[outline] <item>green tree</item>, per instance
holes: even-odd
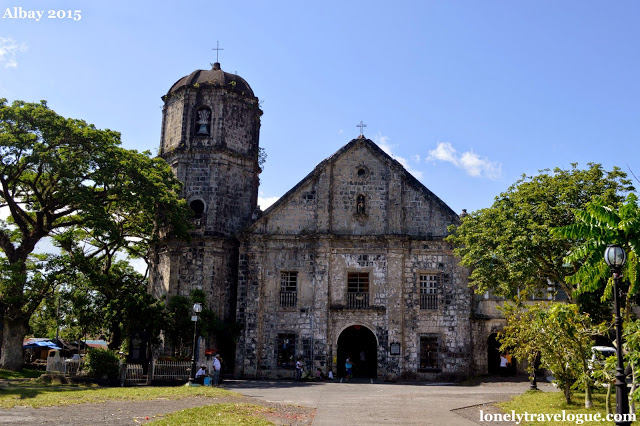
[[[150,344],[158,343],[160,333],[166,323],[165,319],[164,302],[156,299],[147,292],[147,280],[124,260],[113,263],[107,275],[80,272],[85,268],[90,268],[95,262],[87,262],[82,266],[69,264],[64,269],[63,274],[58,276],[62,282],[57,287],[56,297],[44,298],[40,307],[33,315],[30,323],[33,334],[37,337],[47,336],[54,337],[59,323],[61,338],[71,340],[92,336],[107,335],[111,349],[125,349],[129,347],[132,334],[136,332],[146,332],[150,337]]]
[[[190,297],[179,295],[172,296],[167,305],[167,325],[165,328],[166,337],[172,348],[175,356],[185,356],[191,352],[193,325],[191,321],[193,301]],[[190,329],[191,333],[188,332]]]
[[[605,171],[600,164],[590,163],[587,169],[579,169],[575,163],[569,170],[557,168],[553,170],[544,170],[537,176],[524,176],[496,198],[492,206],[472,213],[464,218],[459,226],[451,228],[452,234],[447,239],[456,245],[455,253],[461,257],[461,263],[471,268],[470,283],[478,293],[490,291],[499,296],[512,299],[520,292],[534,294],[548,287],[550,283],[560,286],[572,298],[574,287],[565,281],[566,275],[570,275],[574,272],[565,266],[563,259],[576,243],[549,233],[551,228],[568,225],[574,222],[574,210],[582,208],[595,196],[601,196],[603,200],[614,203],[620,200],[623,192],[634,190],[625,173],[616,167],[611,171]]]
[[[542,348],[545,344],[540,328],[538,311],[539,307],[537,305],[528,309],[523,309],[522,305],[517,305],[505,303],[500,309],[507,322],[507,324],[498,335],[498,341],[501,343],[501,352],[509,352],[518,360],[527,362],[526,369],[531,380],[534,375],[536,361],[540,359]]]
[[[101,283],[103,287],[99,290],[105,295],[107,302],[103,308],[104,320],[104,328],[110,332],[110,348],[117,349],[122,347],[131,348],[131,336],[137,332],[146,332],[150,338],[149,344],[158,344],[161,330],[166,326],[164,301],[156,299],[147,292],[147,279],[132,268],[125,262],[120,261],[112,267],[109,276],[109,281]]]
[[[623,329],[624,344],[623,345],[624,349],[625,365],[630,366],[631,370],[632,386],[629,396],[632,403],[632,412],[635,412],[635,402],[640,401],[640,387],[638,383],[640,379],[639,375],[640,369],[640,319],[636,319],[632,321],[625,322]],[[617,363],[617,359],[613,358],[607,368],[611,376],[614,376]]]
[[[578,293],[590,292],[598,290],[606,283],[603,300],[609,300],[612,294],[613,280],[611,272],[604,259],[604,251],[609,244],[618,244],[626,250],[627,258],[622,274],[629,286],[627,297],[638,294],[640,273],[640,266],[638,261],[640,254],[640,209],[637,196],[631,192],[622,203],[614,203],[603,197],[597,197],[585,205],[583,209],[574,211],[574,222],[565,226],[552,229],[551,233],[559,238],[576,242],[565,258],[566,262],[576,265],[566,277],[567,282],[575,286]]]
[[[596,384],[606,386],[605,406],[607,415],[612,414],[612,402],[611,404],[612,389],[615,383],[616,356],[612,356],[605,359],[601,364],[598,362],[594,363],[591,374]]]
[[[503,311],[508,322],[507,326],[499,336],[502,350],[509,350],[529,362],[528,369],[531,374],[535,356],[540,355],[541,365],[550,370],[564,391],[566,401],[570,404],[572,384],[576,381],[585,391],[585,408],[592,407],[591,392],[593,381],[590,373],[589,362],[594,336],[603,333],[604,325],[593,325],[588,315],[582,314],[577,305],[560,303],[540,303],[535,305],[514,307],[507,305]]]
[[[194,325],[191,320],[193,303],[202,303],[202,311],[199,316],[198,325],[198,335],[206,338],[209,344],[221,345],[224,351],[236,339],[240,332],[239,324],[235,322],[231,323],[225,322],[218,317],[213,310],[207,307],[206,296],[202,290],[193,290],[189,297],[178,295],[171,297],[167,305],[165,315],[167,319],[164,330],[167,341],[174,350],[174,356],[184,356],[191,353]]]
[[[46,237],[54,235],[65,252],[77,255],[80,246],[86,258],[101,258],[103,267],[110,267],[120,249],[132,255],[142,256],[150,240],[156,237],[160,229],[171,229],[179,233],[185,230],[186,206],[178,197],[180,185],[165,162],[150,155],[120,148],[120,134],[110,130],[100,130],[81,120],[63,118],[47,107],[46,102],[36,103],[15,102],[10,106],[3,98],[0,102],[0,207],[7,207],[11,216],[5,221],[0,221],[0,302],[3,326],[0,366],[6,369],[19,369],[22,361],[22,341],[28,330],[29,320],[44,298],[51,296],[59,280],[46,278],[32,260],[36,244]],[[93,242],[97,244],[81,246],[76,241]]]

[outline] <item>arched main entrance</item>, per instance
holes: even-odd
[[[488,337],[487,344],[487,351],[488,373],[491,374],[504,374],[515,375],[517,371],[517,361],[515,358],[511,358],[511,362],[506,370],[501,371],[500,366],[500,360],[501,354],[500,347],[501,345],[497,338],[497,333],[493,333]]]
[[[375,378],[377,375],[377,341],[373,332],[366,327],[361,325],[354,325],[345,329],[340,335],[338,339],[337,360],[338,366],[338,377],[345,377],[345,360],[349,356],[354,366],[353,371],[354,377],[367,378]]]
[[[499,350],[500,344],[497,340],[497,333],[492,333],[487,340],[487,354],[488,374],[498,374],[500,369],[500,352]]]

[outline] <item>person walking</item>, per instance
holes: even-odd
[[[221,358],[219,354],[216,354],[216,355],[213,362],[213,378],[214,386],[218,386],[219,385],[219,381],[221,369],[221,362],[222,362]]]
[[[300,381],[302,376],[302,370],[303,368],[302,363],[302,359],[300,356],[297,360],[296,365],[296,381]]]
[[[347,357],[345,364],[346,374],[346,381],[353,376],[352,371],[353,365],[350,359],[350,357]]]

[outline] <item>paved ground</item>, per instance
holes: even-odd
[[[365,425],[388,424],[417,425],[469,425],[480,424],[480,409],[487,411],[487,407],[481,405],[505,400],[514,395],[521,394],[529,388],[528,382],[500,382],[482,383],[476,386],[410,384],[373,384],[367,381],[345,383],[333,382],[307,383],[295,383],[279,381],[225,381],[225,387],[248,396],[270,401],[316,408],[316,414],[312,425]],[[546,383],[541,385],[541,389],[550,391],[554,388]]]
[[[253,403],[273,407],[274,415],[269,419],[280,425],[381,425],[460,425],[489,424],[480,422],[480,410],[493,413],[499,412],[491,403],[505,400],[527,390],[530,385],[525,381],[506,382],[500,377],[490,381],[473,386],[415,383],[393,384],[379,384],[364,380],[347,383],[331,382],[253,381],[224,381],[224,388],[241,393],[244,397],[163,399],[148,401],[113,401],[97,404],[85,404],[38,408],[18,407],[0,411],[0,424],[41,425],[139,425],[161,418],[167,413],[183,409],[217,403]],[[546,383],[540,385],[541,389],[552,391],[553,387]]]

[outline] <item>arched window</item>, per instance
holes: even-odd
[[[356,199],[356,214],[362,215],[366,214],[366,200],[364,195],[358,195]]]
[[[192,201],[191,201],[189,205],[194,214],[194,218],[197,219],[201,219],[203,215],[205,208],[204,202],[201,200],[197,199]]]
[[[196,135],[210,135],[210,131],[211,111],[208,107],[204,107],[197,110],[196,117],[196,126],[197,130]]]

